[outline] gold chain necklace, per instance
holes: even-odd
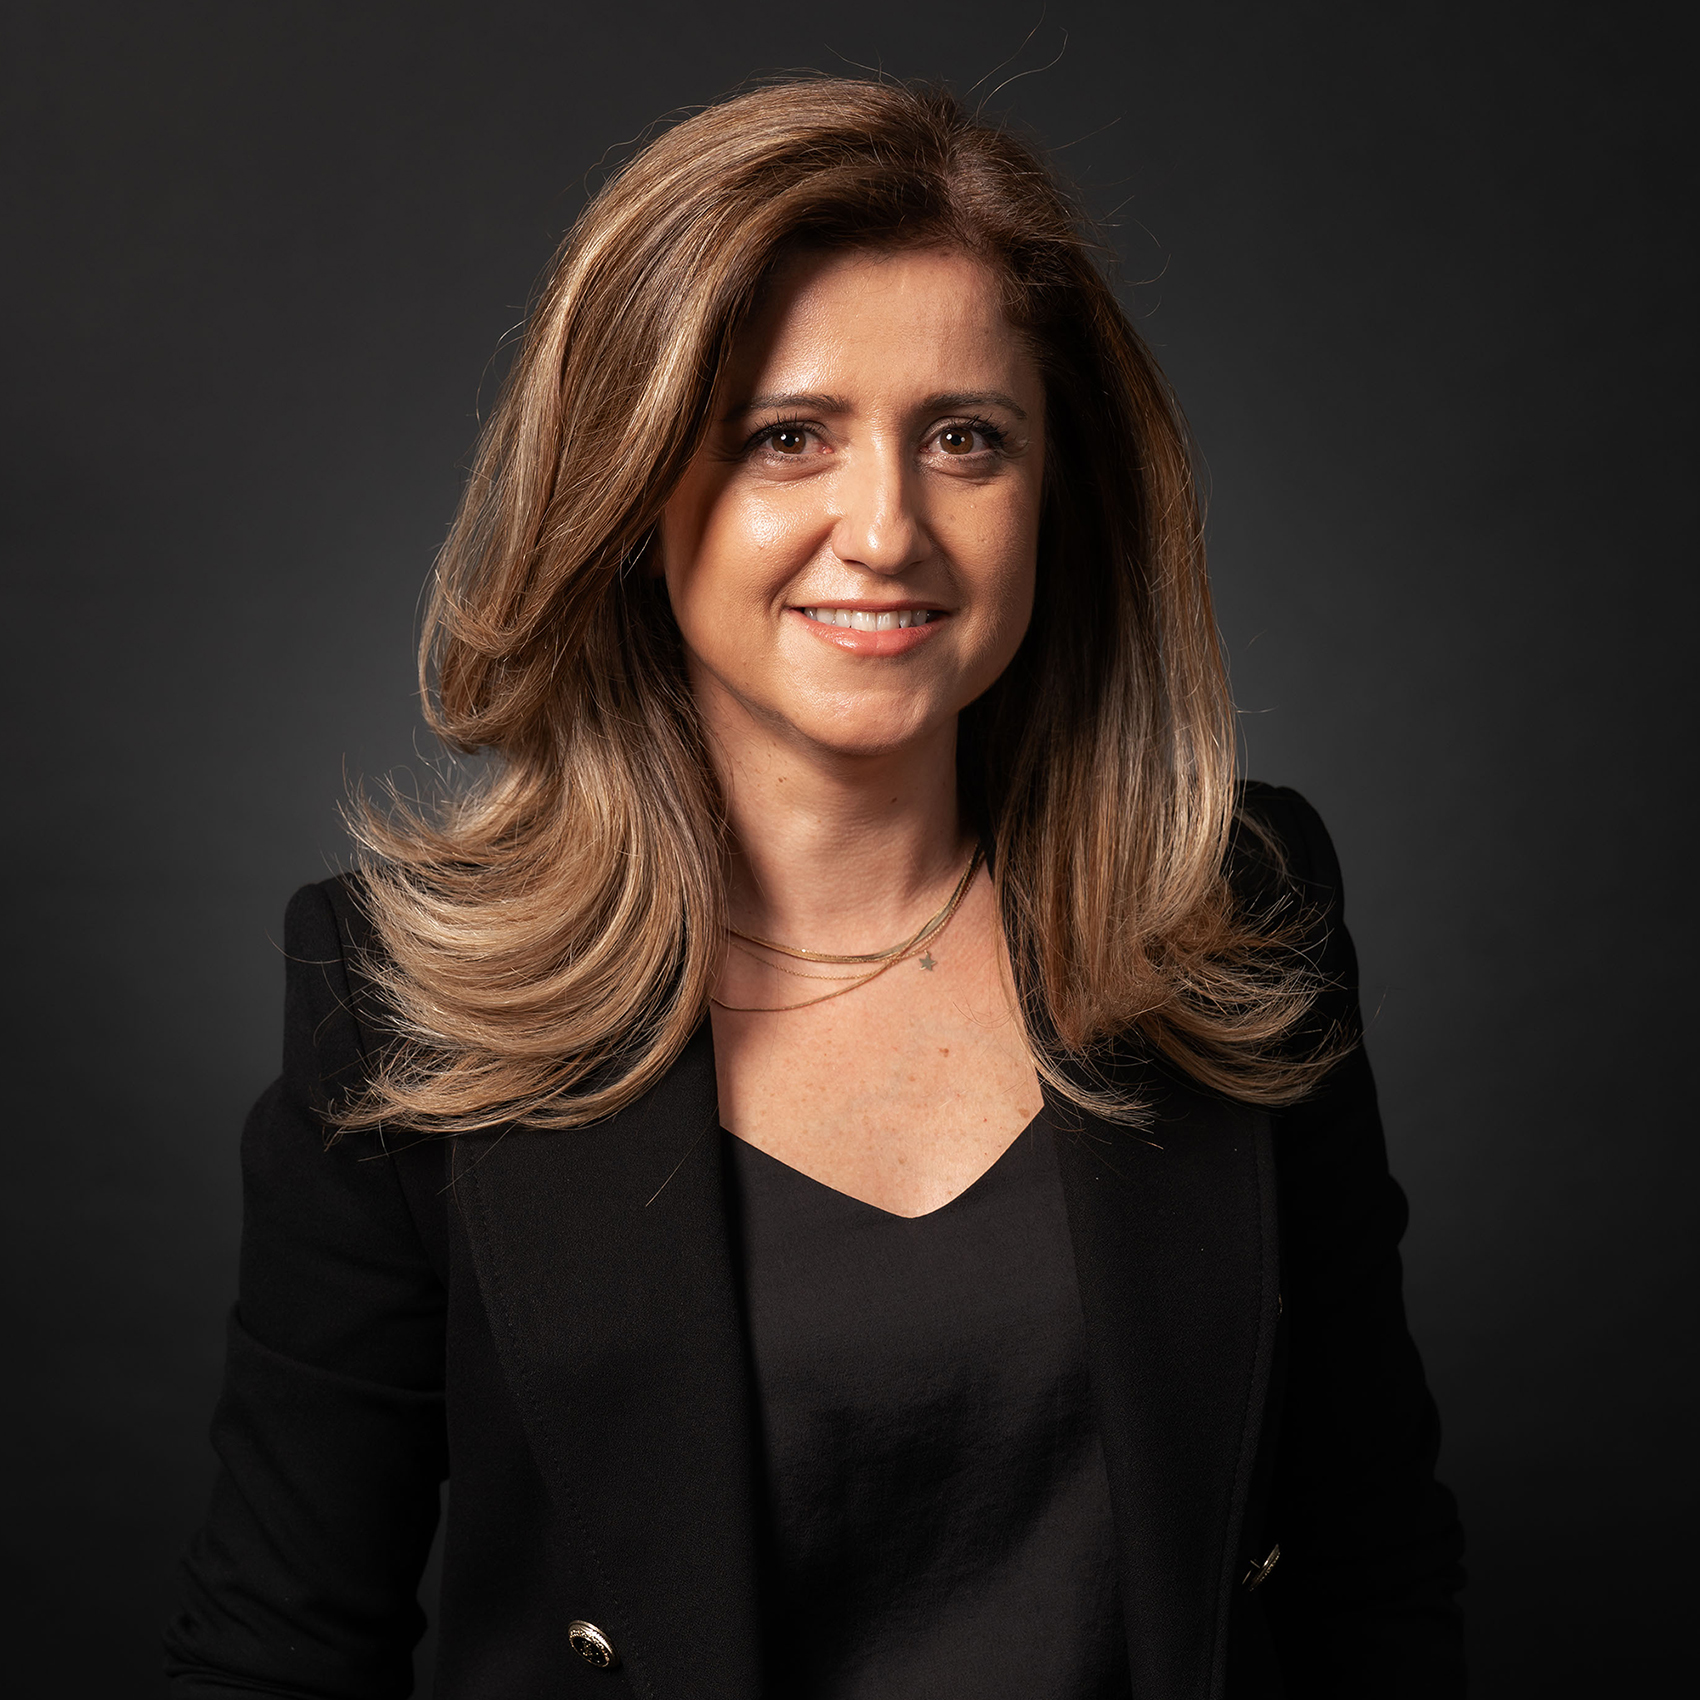
[[[870,972],[843,977],[847,982],[838,990],[793,1004],[774,1006],[735,1006],[713,997],[710,1001],[732,1013],[768,1013],[800,1009],[839,997],[864,986],[904,961],[921,955],[923,968],[933,967],[929,946],[949,924],[965,896],[982,859],[982,849],[977,845],[966,869],[944,906],[908,939],[885,951],[860,954],[842,954],[813,951],[781,944],[727,926],[729,936],[766,950],[805,962],[868,967]],[[780,972],[798,974],[772,962],[766,965]],[[796,975],[808,979],[836,979],[840,976]]]

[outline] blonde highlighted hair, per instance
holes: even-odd
[[[379,945],[369,966],[397,1040],[342,1122],[457,1133],[512,1120],[563,1128],[609,1116],[657,1082],[705,1017],[723,943],[726,827],[662,583],[639,570],[662,508],[704,436],[720,366],[777,261],[800,247],[954,246],[996,270],[1009,319],[1035,349],[1047,388],[1047,470],[1034,621],[1012,666],[963,716],[958,764],[964,804],[986,840],[1022,1018],[1038,1069],[1061,1094],[1101,1114],[1131,1120],[1139,1105],[1100,1065],[1132,1043],[1228,1096],[1277,1105],[1303,1095],[1330,1061],[1328,1045],[1294,1043],[1315,993],[1287,911],[1246,908],[1223,873],[1236,807],[1234,722],[1211,609],[1188,438],[1167,384],[1108,285],[1090,228],[1033,150],[936,90],[824,77],[763,87],[697,113],[653,140],[595,196],[560,247],[486,430],[435,577],[421,659],[428,721],[451,748],[490,757],[485,776],[427,808],[359,809],[364,899]]]

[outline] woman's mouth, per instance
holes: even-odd
[[[803,607],[800,612],[807,618],[817,623],[864,632],[899,630],[924,625],[940,617],[938,611],[922,608],[905,608],[874,610],[836,606]]]
[[[791,608],[808,632],[844,653],[880,657],[900,655],[932,638],[949,616],[943,609],[913,606],[862,607],[839,605],[813,605]]]

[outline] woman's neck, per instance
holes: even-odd
[[[794,946],[848,952],[883,949],[911,932],[942,902],[961,873],[971,847],[958,814],[954,722],[900,750],[871,755],[847,755],[763,737],[710,735],[731,829],[730,920],[738,929]]]

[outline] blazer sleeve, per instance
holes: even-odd
[[[1462,1621],[1454,1596],[1462,1583],[1463,1536],[1453,1495],[1435,1480],[1440,1424],[1404,1314],[1399,1244],[1409,1216],[1404,1195],[1389,1173],[1375,1086],[1361,1041],[1309,1099],[1277,1114],[1275,1135],[1282,1218],[1286,1385],[1270,1500],[1270,1530],[1282,1557],[1261,1591],[1289,1694],[1312,1700],[1436,1700],[1465,1693]],[[1246,802],[1277,830],[1313,922],[1312,951],[1324,988],[1318,1022],[1361,1037],[1357,960],[1344,918],[1339,863],[1321,820],[1306,801],[1291,790],[1255,787]]]
[[[283,1073],[251,1112],[242,1137],[244,1219],[238,1301],[229,1321],[227,1369],[211,1432],[220,1467],[207,1516],[186,1557],[184,1606],[166,1630],[167,1666],[173,1700],[228,1700],[257,1693],[316,1700],[386,1700],[412,1693],[411,1651],[425,1628],[416,1590],[437,1522],[440,1481],[445,1477],[443,1288],[408,1205],[396,1162],[376,1135],[331,1136],[326,1114],[332,1099],[367,1067],[370,1040],[356,1016],[346,955],[355,911],[336,881],[298,892],[284,924],[287,982]]]

